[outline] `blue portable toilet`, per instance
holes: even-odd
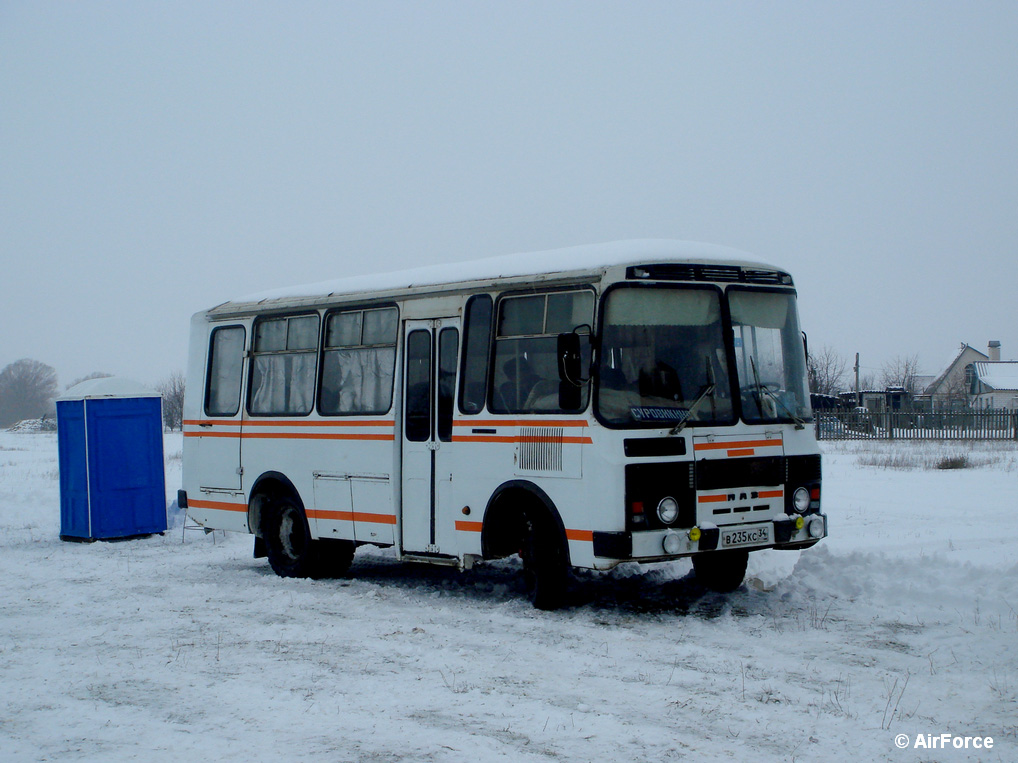
[[[164,532],[167,528],[163,448],[162,402],[160,394],[129,380],[108,377],[84,381],[69,390],[56,401],[60,482],[61,540],[77,541],[124,538]]]

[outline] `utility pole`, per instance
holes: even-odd
[[[860,354],[857,352],[855,356],[855,364],[854,368],[855,374],[856,403],[856,407],[861,406],[860,374]]]

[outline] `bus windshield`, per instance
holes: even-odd
[[[651,287],[623,286],[610,291],[606,298],[598,376],[597,408],[602,420],[611,425],[623,426],[719,423],[731,423],[734,417],[722,321],[721,292],[713,287]]]
[[[800,423],[811,417],[806,381],[804,345],[797,318],[794,293],[772,292],[733,288],[728,291],[732,322],[733,340],[739,384],[743,420],[752,423],[779,421],[793,421]]]

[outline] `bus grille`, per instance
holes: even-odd
[[[521,427],[520,431],[519,454],[519,469],[529,471],[563,471],[563,438],[564,430],[560,427]]]
[[[785,459],[779,456],[771,457],[751,458],[705,459],[698,461],[696,467],[696,485],[698,490],[707,490],[759,486],[773,486],[782,485],[786,477]]]

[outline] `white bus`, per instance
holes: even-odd
[[[821,461],[811,422],[804,346],[791,276],[734,249],[657,240],[602,244],[344,279],[248,296],[199,313],[192,320],[184,419],[183,487],[178,503],[204,527],[255,534],[255,550],[279,575],[317,577],[345,573],[359,545],[391,546],[399,559],[460,567],[519,554],[528,598],[540,609],[564,604],[571,567],[607,570],[624,561],[659,562],[691,556],[697,578],[708,588],[727,592],[742,584],[749,550],[807,548],[827,535],[827,518],[820,510]]]

